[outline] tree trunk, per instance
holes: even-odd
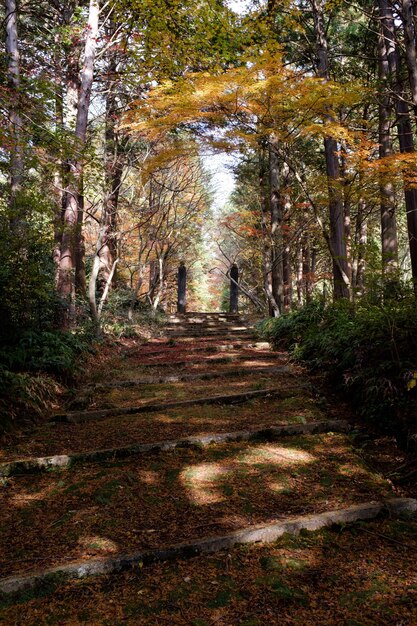
[[[94,70],[94,64],[97,41],[99,10],[98,0],[90,0],[88,25],[85,44],[84,61],[81,76],[81,83],[78,96],[75,132],[76,145],[74,158],[69,162],[69,171],[70,180],[66,190],[63,220],[63,228],[59,274],[58,289],[60,294],[70,307],[70,313],[73,313],[75,290],[75,271],[77,275],[79,284],[82,271],[80,265],[82,250],[81,242],[83,217],[82,189],[83,161],[83,151],[85,146],[89,108]]]
[[[283,208],[280,188],[279,171],[279,162],[277,153],[275,146],[277,142],[275,138],[271,135],[269,146],[269,171],[270,193],[271,233],[271,276],[272,292],[280,313],[283,311],[283,247],[282,228]]]
[[[407,171],[405,174],[404,187],[407,223],[412,274],[413,280],[417,286],[417,189],[409,185]],[[406,103],[401,99],[398,101],[397,112],[399,120],[398,125],[398,130],[400,149],[401,153],[412,153],[415,151],[413,138],[413,134],[409,112]],[[408,175],[413,179],[415,175],[414,171],[410,171]]]
[[[364,291],[365,265],[365,259],[367,240],[367,230],[366,201],[364,197],[360,197],[358,203],[358,207],[356,221],[356,229],[355,234],[357,253],[357,258],[355,263],[354,282],[356,292],[358,296],[363,295]]]
[[[324,142],[329,198],[330,235],[330,244],[333,263],[333,281],[334,299],[349,298],[349,285],[345,282],[348,275],[348,267],[345,241],[344,236],[344,210],[339,167],[337,141],[331,137],[325,137]],[[327,41],[323,13],[323,0],[311,0],[314,20],[317,60],[317,73],[319,77],[326,81],[329,77]],[[334,122],[334,118],[330,114],[326,117],[329,122]]]
[[[283,233],[283,267],[284,311],[289,312],[292,307],[292,276],[291,253],[291,248],[292,244],[291,237],[291,224],[290,219],[291,199],[287,188],[289,171],[288,166],[284,163],[283,172],[283,178],[285,175],[285,186],[282,191],[283,211],[283,222],[284,226]]]
[[[351,181],[348,174],[346,159],[346,147],[343,143],[341,154],[341,172],[343,183],[343,195],[344,217],[344,236],[346,248],[346,256],[347,268],[346,272],[350,282],[352,285],[352,247],[351,238],[352,240],[351,231],[351,206],[350,189]]]
[[[303,303],[303,250],[301,238],[298,243],[297,258],[297,279],[296,283],[297,289],[297,296],[298,306],[301,307]]]
[[[379,0],[379,15],[381,23],[381,31],[387,59],[389,76],[392,83],[389,87],[394,88],[396,97],[395,104],[398,123],[397,123],[400,148],[401,153],[414,153],[414,147],[413,134],[408,106],[405,100],[402,85],[400,58],[395,38],[395,25],[392,7],[388,0]],[[417,282],[417,190],[411,187],[408,181],[408,172],[404,174],[404,188],[409,244],[413,281]],[[407,65],[411,64],[412,46],[409,42],[406,52]],[[409,70],[410,84],[413,90],[414,76],[412,79]],[[405,34],[405,39],[411,34]],[[412,177],[414,172],[410,172]]]
[[[380,97],[379,112],[379,155],[381,159],[388,157],[392,154],[391,123],[393,104],[390,92],[391,87],[390,83],[395,69],[395,45],[389,23],[392,18],[392,13],[389,8],[387,0],[378,0],[378,11],[380,30],[378,42],[379,62],[379,78],[383,90]],[[398,268],[398,247],[395,197],[393,185],[385,173],[380,173],[381,220],[381,239],[382,269],[385,282],[389,283],[397,278]]]
[[[10,223],[12,230],[19,234],[22,227],[23,216],[19,205],[18,196],[21,189],[23,174],[23,151],[21,131],[22,127],[22,121],[19,113],[20,89],[20,60],[18,44],[17,17],[17,9],[15,0],[5,0],[6,51],[7,55],[7,77],[11,98],[11,102],[9,111],[10,127],[10,197],[9,201],[10,207]]]
[[[404,36],[405,56],[407,65],[412,98],[413,103],[414,113],[417,119],[417,62],[416,39],[416,28],[414,15],[416,8],[414,0],[401,0],[401,14],[404,30]]]
[[[304,232],[302,240],[302,289],[304,302],[308,303],[310,300],[311,291],[310,282],[311,256],[310,242],[308,233]]]
[[[101,253],[101,275],[106,285],[117,254],[117,220],[119,196],[123,176],[124,160],[120,138],[117,131],[118,107],[117,88],[121,86],[115,79],[118,64],[117,53],[111,48],[107,71],[108,76],[107,83],[105,145],[106,151],[105,155],[106,181],[106,197],[104,203],[104,209],[106,213],[106,232]],[[112,22],[106,35],[111,39],[115,30],[115,26]],[[117,275],[113,269],[112,287],[116,286]]]
[[[55,196],[56,200],[54,208],[54,238],[53,259],[56,270],[55,277],[55,285],[57,288],[58,282],[58,275],[61,250],[62,222],[63,195],[64,179],[64,164],[62,156],[63,150],[61,146],[59,160],[56,167],[54,178]],[[54,64],[54,72],[56,77],[55,84],[55,131],[62,134],[64,129],[64,106],[63,73],[61,51],[61,43],[58,33],[55,37]]]
[[[270,310],[272,316],[277,317],[280,313],[278,304],[274,297],[271,281],[271,261],[270,214],[268,196],[267,191],[268,187],[266,178],[267,176],[265,148],[262,145],[259,150],[259,184],[261,211],[262,250],[263,262],[263,283],[264,290]]]

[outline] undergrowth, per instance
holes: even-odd
[[[68,387],[76,387],[77,381],[81,376],[86,355],[93,352],[100,341],[112,342],[124,338],[147,338],[158,332],[166,317],[162,312],[151,310],[149,306],[136,306],[130,314],[131,291],[120,289],[113,291],[110,295],[103,314],[100,337],[86,317],[81,326],[73,330],[61,330],[54,328],[50,319],[41,324],[29,324],[26,320],[26,326],[23,331],[16,325],[10,329],[8,337],[0,336],[0,435],[12,429],[17,425],[34,422],[48,413],[53,407],[57,408],[58,398],[68,392]]]
[[[371,301],[363,300],[355,305],[342,301],[326,306],[320,301],[312,301],[301,309],[278,318],[265,320],[259,324],[259,332],[276,347],[288,349],[294,358],[311,369],[324,373],[333,386],[345,392],[359,415],[366,421],[382,430],[398,434],[417,429],[409,416],[417,398],[415,381],[417,377],[417,330],[416,301],[413,294],[405,293],[394,299]]]
[[[103,332],[118,338],[125,338],[146,337],[159,331],[161,327],[166,321],[166,314],[160,309],[155,310],[146,303],[139,301],[132,302],[132,294],[130,289],[119,289],[109,293],[109,297],[104,310],[101,324]]]
[[[0,347],[0,434],[11,429],[19,422],[34,422],[47,412],[56,402],[59,395],[63,393],[64,384],[74,383],[79,372],[82,355],[92,351],[92,336],[86,331],[76,333],[54,330],[27,330],[8,344]]]

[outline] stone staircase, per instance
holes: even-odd
[[[390,483],[364,466],[353,450],[348,433],[351,426],[339,416],[339,409],[323,402],[301,369],[289,363],[286,353],[270,350],[265,343],[257,341],[252,324],[243,316],[220,313],[189,313],[169,316],[164,337],[121,353],[96,380],[85,381],[83,409],[62,411],[46,423],[24,434],[0,454],[0,475],[2,482],[2,531],[0,535],[0,597],[12,603],[23,594],[41,594],[34,607],[19,608],[19,623],[30,623],[45,605],[44,588],[52,582],[68,600],[68,615],[76,615],[76,586],[79,579],[101,574],[125,581],[122,596],[138,583],[145,569],[148,581],[157,574],[162,589],[173,576],[158,569],[160,563],[175,560],[180,570],[191,556],[196,578],[203,579],[209,553],[220,555],[227,571],[241,559],[245,571],[245,557],[238,546],[261,543],[272,554],[281,536],[373,519],[388,512],[391,518],[416,512],[417,501],[397,496]],[[185,623],[184,608],[164,604],[160,612],[146,613],[153,591],[141,596],[136,596],[137,610],[131,624]],[[186,623],[226,625],[241,623],[226,602],[224,611],[204,609],[204,622],[195,613]],[[84,621],[67,623],[104,623],[97,601]],[[269,617],[255,623],[280,624]]]

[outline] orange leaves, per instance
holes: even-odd
[[[152,140],[156,140],[182,125],[197,128],[201,134],[208,129],[222,128],[221,149],[242,144],[254,145],[261,138],[273,132],[279,141],[291,142],[302,136],[319,137],[330,135],[350,143],[354,141],[354,134],[345,124],[328,121],[329,110],[333,112],[335,118],[342,107],[351,107],[363,100],[364,90],[362,85],[351,83],[345,85],[312,77],[284,64],[281,51],[265,52],[256,57],[249,58],[240,66],[221,73],[202,73],[190,74],[176,82],[167,82],[153,89],[145,99],[133,103],[130,114],[123,122],[123,126]]]

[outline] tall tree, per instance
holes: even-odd
[[[273,134],[269,140],[269,174],[270,196],[271,230],[271,273],[272,291],[274,299],[277,305],[277,313],[283,313],[283,301],[284,297],[283,290],[283,239],[282,235],[283,217],[283,207],[280,176],[280,166],[277,149],[277,142]]]
[[[10,221],[12,229],[19,231],[22,224],[22,218],[21,211],[18,205],[18,196],[21,189],[23,174],[23,149],[21,133],[22,125],[21,117],[19,112],[20,94],[20,69],[17,21],[18,18],[16,0],[6,0],[5,5],[6,17],[5,15],[6,36],[7,70],[8,85],[10,92],[10,106],[9,110],[10,132],[10,199],[11,219]]]
[[[338,156],[338,147],[336,139],[328,135],[324,140],[325,157],[329,196],[330,242],[333,265],[333,285],[335,298],[349,298],[350,287],[348,275],[348,264],[344,228],[344,211],[343,194],[341,186],[340,167]],[[329,80],[328,46],[324,21],[323,0],[311,0],[314,22],[314,26],[317,60],[317,75],[325,81]],[[327,121],[331,123],[335,121],[330,112],[327,116]]]
[[[391,3],[386,0],[378,0],[379,15],[382,42],[380,46],[384,47],[386,59],[385,63],[386,67],[383,77],[386,81],[386,86],[395,96],[395,109],[397,120],[398,136],[401,153],[410,154],[415,153],[413,134],[409,110],[403,86],[401,58],[399,54],[393,10]],[[409,243],[413,279],[417,282],[417,189],[410,185],[408,172],[405,170],[404,183],[404,191]],[[406,58],[409,69],[410,84],[413,91],[414,78],[412,70],[411,45],[407,41],[410,34],[405,21]],[[406,17],[410,14],[406,12]]]
[[[65,204],[63,212],[64,227],[63,231],[60,257],[58,289],[60,294],[67,302],[70,307],[74,307],[76,281],[74,273],[79,270],[81,238],[81,227],[83,219],[83,187],[84,151],[86,140],[88,116],[94,73],[94,64],[97,45],[97,39],[99,19],[99,5],[98,0],[90,0],[85,42],[84,57],[77,103],[77,110],[75,131],[76,151],[74,158],[70,160],[70,181],[65,191]]]
[[[393,152],[391,134],[394,103],[392,95],[393,75],[396,69],[395,62],[395,42],[392,37],[392,13],[387,0],[378,0],[379,35],[378,39],[379,77],[381,88],[379,107],[379,155],[381,159],[391,156]],[[396,204],[394,187],[390,176],[382,172],[380,176],[381,216],[381,245],[383,273],[386,281],[390,282],[395,279],[398,269],[398,244],[396,214]]]

